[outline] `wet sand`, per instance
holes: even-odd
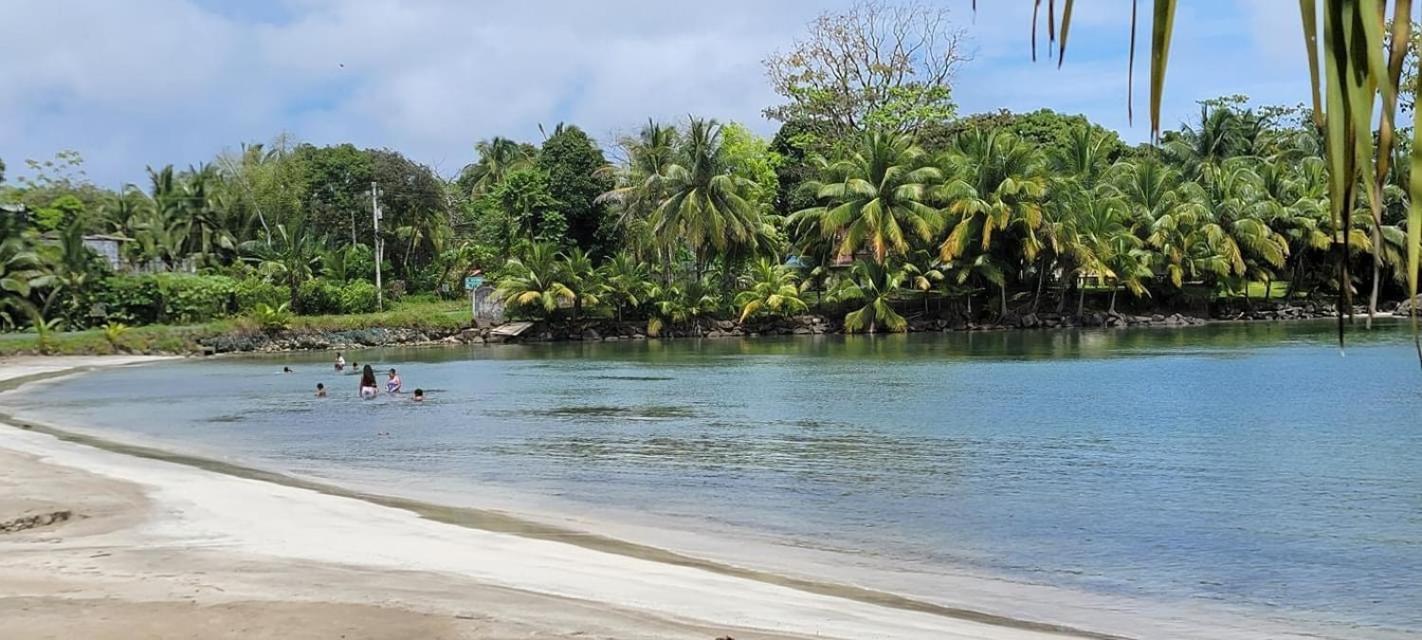
[[[934,605],[870,590],[761,573],[602,537],[530,523],[511,516],[355,493],[211,461],[184,459],[155,450],[0,425],[0,524],[38,515],[68,512],[66,520],[0,535],[0,635],[17,638],[82,637],[402,638],[593,637],[642,638],[889,638],[1034,639],[1109,636]],[[14,382],[91,367],[127,364],[141,360],[83,358],[0,362],[0,379]]]

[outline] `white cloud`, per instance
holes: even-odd
[[[679,119],[690,113],[746,122],[763,133],[774,131],[759,112],[775,100],[759,63],[772,50],[787,47],[826,3],[814,1],[686,3],[622,0],[599,2],[416,0],[272,0],[235,5],[206,0],[135,0],[125,3],[71,0],[11,0],[0,23],[0,42],[21,54],[0,67],[0,155],[14,168],[26,157],[46,157],[61,148],[79,149],[88,159],[90,174],[106,184],[142,179],[144,164],[195,164],[244,141],[265,140],[284,130],[316,143],[351,142],[364,146],[389,146],[449,173],[471,160],[473,142],[496,134],[536,141],[538,124],[568,120],[603,138],[638,127],[646,118]],[[1110,125],[1125,127],[1124,99],[1126,18],[1123,12],[1093,3],[1079,4],[1066,69],[1028,61],[1029,3],[984,2],[974,17],[964,0],[955,15],[973,35],[979,58],[960,76],[957,96],[966,111],[1045,106],[1089,113]],[[1194,100],[1219,89],[1265,88],[1264,98],[1289,94],[1297,87],[1269,69],[1255,72],[1230,61],[1242,51],[1274,47],[1258,18],[1258,0],[1237,0],[1232,21],[1182,7],[1170,91],[1175,122]],[[1289,68],[1290,58],[1280,52],[1268,69]],[[1138,69],[1138,105],[1144,105],[1144,67]],[[1139,118],[1132,138],[1144,136]]]

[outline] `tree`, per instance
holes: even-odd
[[[645,264],[625,252],[618,252],[601,266],[601,290],[604,297],[612,302],[618,322],[622,321],[626,310],[638,308],[647,301],[647,293],[652,285],[649,272]]]
[[[1045,244],[1039,232],[1043,224],[1042,201],[1047,193],[1047,183],[1040,151],[1007,133],[974,130],[961,135],[945,160],[948,175],[953,176],[936,194],[937,198],[947,203],[950,231],[939,247],[941,261],[948,262],[970,254],[970,244],[977,243],[976,253],[989,253],[995,250],[994,240],[1001,235],[999,260],[1005,262],[1009,259],[1032,264]],[[1006,314],[1007,291],[1005,279],[999,283],[1002,290],[1002,313]],[[1006,255],[1005,248],[1014,248],[1019,255]]]
[[[508,308],[531,311],[545,318],[550,317],[559,307],[562,302],[573,302],[577,296],[562,280],[565,270],[560,260],[557,245],[545,242],[536,242],[525,245],[520,257],[510,259],[506,267],[506,275],[499,280],[496,293]]]
[[[879,127],[898,133],[913,132],[926,123],[944,121],[955,112],[950,85],[957,68],[968,59],[963,31],[953,26],[946,9],[926,4],[891,5],[875,0],[863,0],[842,13],[825,12],[808,25],[808,33],[788,51],[771,55],[763,62],[773,87],[787,102],[765,110],[766,116],[782,122],[801,121],[812,123],[832,139]]]
[[[938,210],[926,204],[931,186],[943,176],[938,168],[925,165],[926,159],[909,136],[877,131],[863,134],[858,146],[848,157],[825,166],[821,180],[807,183],[805,188],[814,192],[823,205],[797,212],[790,222],[796,225],[813,225],[824,239],[832,238],[838,243],[837,255],[841,258],[851,257],[862,249],[867,249],[875,262],[881,265],[892,255],[903,255],[907,253],[914,238],[927,242],[941,228],[942,218]]]
[[[52,278],[42,259],[34,249],[33,239],[7,220],[0,222],[0,325],[6,328],[16,328],[24,319],[37,324],[44,321],[30,299],[32,290],[49,286]]]
[[[298,292],[301,284],[313,277],[315,268],[321,263],[320,241],[305,218],[296,218],[274,226],[271,241],[253,240],[243,244],[242,249],[248,261],[257,265],[260,272],[285,285],[289,292],[289,307],[295,312],[302,312]]]
[[[908,274],[900,267],[870,261],[860,260],[854,264],[846,287],[839,292],[838,296],[841,300],[862,302],[863,306],[846,314],[844,321],[845,331],[851,333],[866,331],[874,334],[880,325],[893,332],[907,331],[907,320],[892,308],[893,297],[899,292]]]
[[[510,227],[504,233],[505,253],[514,240],[561,244],[567,238],[567,222],[560,210],[563,204],[551,195],[547,176],[538,167],[530,166],[512,171],[498,185],[490,195],[498,205]]]
[[[671,262],[663,253],[667,247],[659,246],[652,232],[652,216],[666,196],[664,180],[678,150],[678,135],[676,129],[649,120],[636,137],[628,136],[620,139],[618,145],[624,156],[624,161],[617,165],[607,165],[600,172],[613,178],[614,188],[602,194],[598,199],[615,207],[615,219],[623,241],[638,259],[647,252],[655,252],[665,265]]]
[[[615,243],[615,221],[608,216],[606,204],[598,198],[614,187],[612,179],[600,170],[608,164],[603,153],[579,127],[559,125],[543,145],[538,154],[536,164],[548,178],[548,193],[561,204],[561,211],[567,223],[568,239],[577,247],[599,256],[610,253]]]
[[[530,145],[522,144],[500,136],[476,143],[475,148],[479,156],[477,162],[465,166],[456,182],[463,193],[476,198],[489,192],[514,170],[526,167],[533,162],[537,151]]]
[[[740,321],[744,322],[749,318],[758,315],[783,316],[805,311],[809,308],[801,298],[796,275],[782,266],[762,257],[752,267],[747,288],[736,296],[734,302],[741,310]]]
[[[685,242],[694,255],[697,281],[705,271],[713,255],[713,250],[724,251],[737,245],[753,243],[760,228],[760,212],[744,197],[750,181],[731,172],[721,144],[721,127],[716,121],[691,118],[684,139],[661,181],[665,196],[652,215],[652,232],[666,247]]]
[[[593,306],[599,303],[598,296],[603,288],[600,279],[600,272],[593,267],[592,261],[587,252],[575,247],[559,255],[562,273],[560,279],[570,294],[573,305],[573,319],[578,320],[585,306]]]

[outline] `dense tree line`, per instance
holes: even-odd
[[[1242,96],[1203,101],[1197,118],[1151,144],[1133,146],[1083,117],[1052,112],[957,114],[950,95],[952,70],[965,62],[956,31],[935,11],[870,3],[814,22],[810,37],[767,61],[769,77],[786,102],[766,110],[781,126],[769,141],[738,124],[693,116],[681,122],[651,122],[603,147],[576,125],[558,124],[536,143],[497,136],[474,144],[471,164],[446,177],[392,150],[294,143],[285,137],[224,153],[198,167],[150,169],[148,183],[112,190],[93,185],[73,151],[28,166],[24,179],[0,185],[0,203],[22,204],[29,215],[0,220],[0,310],[6,327],[83,327],[101,321],[92,308],[138,290],[84,246],[86,234],[119,237],[126,266],[226,278],[233,300],[243,297],[305,313],[365,310],[375,261],[371,184],[379,184],[387,294],[459,295],[459,277],[479,269],[492,276],[511,313],[533,317],[613,317],[661,326],[696,327],[705,319],[820,312],[837,314],[849,330],[902,330],[911,314],[957,315],[976,321],[1050,310],[1069,314],[1130,304],[1157,307],[1205,303],[1222,296],[1324,296],[1346,289],[1378,301],[1400,297],[1405,276],[1407,162],[1392,162],[1377,224],[1363,195],[1347,229],[1329,213],[1330,184],[1318,134],[1297,108],[1250,107]],[[827,70],[862,64],[876,80],[850,92]],[[936,43],[931,57],[897,55],[924,42]]]

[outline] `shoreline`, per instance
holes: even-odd
[[[887,332],[848,334],[829,316],[811,314],[778,318],[759,318],[746,321],[703,319],[650,336],[644,322],[595,319],[526,322],[531,326],[518,335],[504,336],[493,330],[513,323],[484,327],[372,325],[357,329],[307,327],[270,332],[247,329],[230,329],[204,332],[185,327],[143,326],[150,333],[167,331],[181,347],[173,349],[173,343],[111,343],[78,334],[60,334],[44,351],[34,346],[0,345],[0,359],[23,357],[181,357],[238,354],[266,354],[438,346],[514,344],[585,343],[652,340],[719,339],[796,336],[895,335]],[[1336,320],[1334,308],[1322,303],[1261,305],[1253,310],[1222,307],[1208,317],[1156,310],[1142,315],[1123,312],[1093,311],[1078,316],[1053,312],[1014,314],[992,323],[974,324],[958,319],[911,317],[904,333],[978,334],[983,333],[1141,329],[1177,329],[1207,326]],[[1408,314],[1382,310],[1373,317],[1384,322],[1407,320]],[[1366,309],[1356,307],[1351,327],[1365,321]]]
[[[899,581],[878,584],[890,590],[877,590],[871,576],[798,571],[791,563],[751,563],[759,568],[747,568],[748,549],[719,555],[654,538],[629,535],[630,527],[611,528],[608,536],[588,532],[610,530],[589,519],[564,526],[534,519],[516,506],[509,510],[456,506],[438,496],[400,497],[371,492],[343,479],[300,477],[202,455],[177,453],[159,446],[142,446],[108,438],[103,431],[75,430],[32,423],[27,426],[0,413],[0,421],[18,428],[0,427],[0,453],[6,452],[9,431],[55,439],[52,446],[64,450],[98,446],[99,452],[151,464],[188,466],[202,476],[213,475],[268,486],[265,493],[291,490],[312,493],[299,501],[302,506],[329,498],[357,501],[369,508],[398,510],[420,521],[540,543],[571,546],[594,557],[610,555],[654,568],[619,572],[608,580],[646,579],[646,574],[685,570],[702,574],[701,579],[733,582],[738,590],[775,590],[789,601],[809,596],[830,598],[849,608],[869,607],[891,618],[928,616],[934,632],[926,636],[880,621],[880,626],[841,636],[832,629],[776,626],[776,632],[833,637],[934,637],[997,638],[975,629],[979,626],[1012,637],[1110,637],[1253,638],[1310,637],[1310,633],[1262,613],[1167,608],[1142,611],[1133,600],[1111,603],[1054,597],[1053,590],[994,589],[992,581],[975,582],[950,575],[924,575],[918,598]],[[623,611],[625,604],[598,598],[597,591],[568,594],[560,584],[508,584],[481,577],[479,583],[575,598],[601,611]],[[51,365],[46,375],[29,366],[24,381],[35,382],[37,377],[59,379],[103,364],[77,368]],[[0,389],[21,385],[14,377],[6,380],[10,362],[0,364]],[[731,637],[767,637],[745,629],[746,625],[732,625]],[[633,625],[616,628],[623,637],[681,637],[674,635],[638,636]],[[366,571],[408,573],[411,568],[380,566]],[[155,471],[146,464],[128,465],[140,475]],[[0,601],[6,596],[4,573],[0,571]],[[448,573],[449,566],[413,568]],[[1027,617],[1069,624],[1046,624],[1017,618]],[[945,602],[972,603],[969,607],[948,606]],[[685,613],[671,612],[671,617],[686,618]],[[967,623],[973,630],[956,629]],[[654,615],[668,616],[664,608]],[[314,560],[302,554],[303,563]],[[985,602],[999,603],[982,609]]]
[[[187,538],[194,529],[205,543],[305,562],[344,563],[361,553],[334,553],[321,529],[359,527],[353,520],[382,522],[384,530],[346,544],[380,559],[359,564],[378,571],[452,571],[451,564],[425,550],[396,554],[375,541],[420,540],[423,547],[442,542],[453,556],[477,538],[502,550],[477,552],[484,562],[463,565],[463,573],[486,585],[574,599],[591,606],[638,613],[659,619],[691,621],[704,630],[725,623],[733,636],[758,637],[757,630],[796,637],[813,635],[829,637],[1098,638],[1120,637],[935,605],[887,593],[763,573],[591,534],[542,525],[504,514],[439,506],[406,499],[366,494],[221,462],[193,459],[146,447],[135,447],[35,426],[15,425],[5,417],[6,427],[0,430],[0,452],[31,457],[41,464],[88,471],[139,486],[163,517],[149,519],[137,527],[139,532],[158,530],[157,544]],[[288,524],[279,535],[255,521],[279,512],[251,513],[262,501],[343,516],[324,520],[308,515],[302,524]],[[0,371],[8,386],[75,373],[74,367],[19,367],[6,363]],[[236,518],[244,527],[231,527],[234,515],[202,505],[194,496],[212,496],[242,507]],[[0,601],[26,596],[0,574]],[[532,568],[545,570],[536,580],[518,577]],[[293,545],[286,536],[304,535],[305,544]],[[0,537],[0,549],[13,543]],[[620,578],[623,588],[608,588]],[[835,622],[827,630],[821,620]]]

